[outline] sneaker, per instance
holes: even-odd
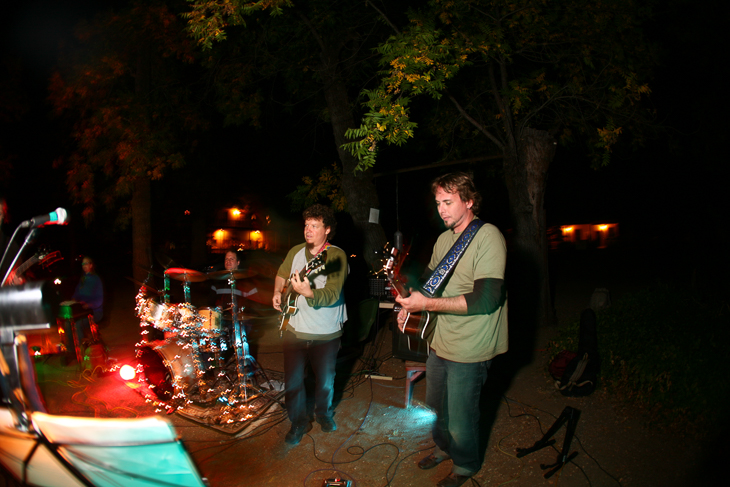
[[[304,434],[308,432],[312,429],[311,423],[305,423],[307,424],[295,426],[293,425],[285,437],[285,443],[292,445],[297,445],[301,440]]]
[[[443,461],[448,458],[441,458],[437,457],[433,454],[429,454],[418,462],[418,467],[425,470],[427,469],[431,469],[435,467]]]
[[[322,431],[327,433],[336,431],[337,427],[333,419],[331,418],[317,418],[317,422],[321,425],[321,429]]]

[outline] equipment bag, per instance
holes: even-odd
[[[600,370],[600,358],[598,352],[596,318],[595,312],[590,308],[583,311],[581,315],[579,338],[579,348],[577,354],[568,363],[560,379],[555,381],[555,386],[564,396],[579,397],[590,395],[595,390]]]

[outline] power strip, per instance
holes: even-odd
[[[325,479],[323,485],[323,487],[350,487],[351,483],[349,480],[331,479]]]
[[[376,375],[372,374],[367,374],[365,377],[367,378],[381,380],[385,380],[389,381],[394,379],[393,378],[389,376]]]

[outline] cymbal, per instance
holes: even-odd
[[[166,269],[173,268],[177,267],[176,263],[171,258],[164,254],[160,252],[156,252],[155,257],[159,264]]]
[[[143,270],[148,273],[160,278],[162,278],[163,277],[161,273],[151,268],[147,268],[139,265],[136,265],[136,267]]]
[[[189,269],[181,268],[170,268],[165,270],[165,275],[177,280],[189,282],[201,282],[207,280],[206,274],[201,272]]]
[[[149,285],[141,282],[131,277],[127,276],[125,276],[126,278],[141,288],[144,287],[147,292],[152,293],[158,295],[160,294],[158,290],[155,289]]]
[[[235,270],[224,270],[212,272],[209,272],[206,274],[208,279],[218,280],[237,279],[243,279],[251,277],[257,274],[255,271],[247,270],[242,270],[239,269]]]

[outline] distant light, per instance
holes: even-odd
[[[566,226],[561,228],[564,234],[570,233],[573,232],[574,228],[573,226]]]
[[[55,279],[53,280],[55,281],[53,281],[55,285],[60,285],[61,283],[61,279],[57,278]]]
[[[608,225],[604,224],[600,225],[599,224],[598,229],[601,231],[606,231],[608,229]]]
[[[190,210],[185,210],[184,215],[189,216],[191,214]]]
[[[355,258],[356,256],[356,254],[352,254],[351,253],[350,258]]]
[[[135,369],[129,365],[125,365],[120,368],[120,377],[124,380],[130,380],[134,379],[136,374]]]

